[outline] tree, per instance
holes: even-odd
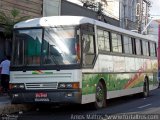
[[[4,34],[6,38],[12,39],[13,31],[13,26],[17,23],[21,21],[25,20],[29,18],[29,16],[20,16],[20,11],[16,9],[12,9],[8,14],[3,11],[0,11],[0,23],[4,24]]]
[[[19,22],[25,20],[29,18],[29,16],[22,16],[20,15],[20,11],[16,9],[12,9],[9,13],[5,13],[4,11],[0,11],[0,23],[3,24],[4,32],[3,32],[5,37],[4,46],[4,54],[7,55],[11,55],[12,47],[11,48],[12,44],[13,30],[14,25]]]

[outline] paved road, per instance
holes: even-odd
[[[51,108],[47,107],[42,108],[44,109],[39,110],[35,110],[18,115],[18,118],[21,120],[79,120],[86,119],[90,120],[103,119],[107,119],[108,115],[126,114],[134,114],[136,115],[143,114],[147,115],[154,114],[157,116],[152,115],[151,118],[147,118],[150,119],[155,118],[156,120],[160,119],[160,116],[159,116],[155,114],[160,114],[160,89],[156,89],[150,93],[150,97],[146,98],[142,98],[138,95],[131,96],[118,98],[110,100],[107,101],[108,106],[106,108],[98,110],[94,110],[90,109],[89,105],[74,105],[55,107],[55,106]],[[146,118],[146,116],[141,116],[139,116],[143,118],[144,117]],[[122,119],[126,119],[126,115],[125,118],[120,118]],[[130,117],[134,117],[136,116],[132,116]]]

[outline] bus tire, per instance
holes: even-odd
[[[143,97],[148,97],[149,95],[149,82],[147,77],[145,77],[143,88]]]
[[[95,101],[94,105],[95,103],[94,107],[95,105],[95,109],[98,109],[106,107],[106,92],[105,85],[100,81],[99,81],[96,87]]]

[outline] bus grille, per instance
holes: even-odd
[[[30,90],[43,89],[57,89],[57,82],[51,82],[53,83],[48,82],[50,83],[25,83],[25,88]]]

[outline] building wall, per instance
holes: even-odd
[[[55,16],[60,15],[61,4],[61,0],[43,0],[43,16]]]
[[[120,27],[124,28],[125,29],[134,30],[138,30],[137,18],[136,13],[136,9],[137,9],[136,7],[139,0],[120,0]]]
[[[115,19],[119,20],[119,0],[82,0],[84,1],[88,1],[94,3],[95,3],[96,6],[96,3],[100,2],[102,4],[103,12],[105,15]],[[78,5],[83,6],[83,4],[84,3],[80,2],[80,0],[66,0],[69,1]]]
[[[20,11],[21,15],[26,16],[30,16],[31,18],[38,17],[42,16],[42,10],[43,0],[0,0],[0,9],[1,11],[5,11],[5,13],[8,13],[14,8],[18,9]]]
[[[84,16],[96,19],[98,20],[98,14],[92,10],[88,9],[78,5],[72,3],[64,0],[62,0],[61,5],[61,15],[69,15],[80,16]],[[106,16],[104,16],[107,23],[117,26],[119,26],[119,20]],[[101,20],[104,21],[104,19]]]
[[[103,5],[104,6],[103,9],[105,10],[103,10],[106,16],[108,16],[115,19],[119,20],[119,0],[100,0],[102,1]],[[105,2],[103,2],[103,1],[107,1]]]
[[[83,5],[80,1],[76,0],[43,0],[43,16],[49,16],[66,15],[83,16],[84,16],[96,19],[98,18],[98,14],[94,11],[90,9],[83,7],[82,7]],[[116,26],[119,26],[119,21],[120,20],[116,19],[106,16],[104,16],[104,17],[108,23]],[[104,21],[104,20],[105,19],[101,20]]]
[[[120,0],[120,27],[130,30],[135,30],[140,33],[147,24],[148,22],[148,13],[150,5],[149,6],[150,2],[149,0]]]

